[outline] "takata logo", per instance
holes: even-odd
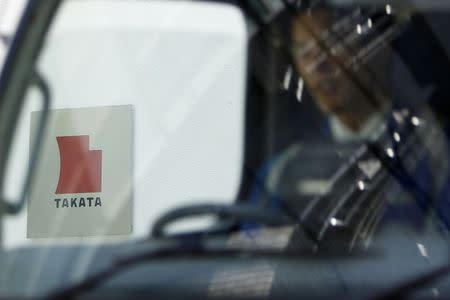
[[[60,171],[58,183],[55,194],[101,193],[102,187],[102,150],[90,150],[89,135],[81,135],[79,136],[62,136],[56,137],[60,155]],[[71,197],[69,198],[56,198],[55,201],[56,208],[73,207],[82,207],[101,206],[101,197]]]
[[[80,136],[66,136],[56,137],[59,149],[60,157],[60,171],[59,180],[56,191],[57,194],[94,193],[101,192],[102,172],[102,150],[90,150],[89,145],[89,135],[82,135]]]
[[[131,233],[132,227],[133,208],[132,204],[133,196],[134,170],[133,166],[134,152],[134,108],[130,105],[105,106],[53,109],[49,111],[45,134],[42,138],[42,150],[36,168],[36,173],[28,194],[27,237],[34,238],[74,237],[95,236],[126,235]],[[39,130],[42,111],[32,111],[30,122],[30,141],[34,141]]]

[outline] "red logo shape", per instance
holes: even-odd
[[[102,150],[89,150],[89,135],[81,135],[79,136],[64,136],[56,137],[60,154],[60,174],[56,194],[89,193],[101,192],[102,166]]]

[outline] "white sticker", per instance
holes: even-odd
[[[31,190],[28,198],[27,237],[32,238],[75,237],[96,236],[130,235],[132,227],[133,163],[133,111],[131,105],[88,108],[60,109],[50,111],[40,157]],[[32,112],[30,141],[34,140],[41,112]]]

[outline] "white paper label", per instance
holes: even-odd
[[[133,164],[133,110],[131,105],[88,108],[60,109],[50,111],[41,153],[31,190],[28,199],[27,237],[32,238],[72,237],[126,235],[131,234],[132,226]],[[34,140],[41,113],[32,111],[30,141]]]

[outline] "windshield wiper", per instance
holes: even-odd
[[[284,256],[289,255],[282,249],[267,248],[257,249],[230,248],[224,245],[214,247],[207,245],[203,237],[208,236],[209,231],[202,231],[201,234],[190,234],[186,236],[173,236],[170,240],[164,229],[171,223],[183,218],[208,214],[213,215],[235,221],[237,220],[241,221],[245,220],[261,224],[272,225],[285,225],[288,223],[295,223],[292,219],[283,214],[278,213],[274,213],[268,210],[250,205],[241,204],[225,205],[214,204],[212,205],[195,205],[184,207],[170,211],[156,221],[152,231],[153,237],[166,237],[165,241],[172,244],[162,247],[133,256],[113,261],[110,267],[83,280],[69,287],[53,293],[44,298],[49,300],[64,299],[70,299],[76,297],[85,292],[92,290],[112,277],[136,265],[158,259],[178,257],[199,257],[222,256],[231,257],[244,255],[263,256]],[[300,255],[298,248],[294,255]]]
[[[427,285],[443,277],[444,277],[450,273],[450,264],[446,264],[430,271],[398,285],[393,288],[379,294],[374,297],[369,298],[368,300],[385,300],[404,299],[408,295],[414,291]]]
[[[253,249],[222,246],[214,246],[208,245],[201,239],[196,239],[188,238],[186,239],[180,239],[174,244],[143,252],[143,253],[115,260],[111,265],[102,271],[92,275],[77,283],[66,288],[63,288],[51,293],[42,299],[53,300],[72,299],[91,291],[98,287],[113,277],[135,266],[146,263],[158,260],[171,259],[184,257],[195,258],[220,257],[235,258],[243,257],[247,258],[252,257],[258,258],[265,257],[276,258],[299,257],[304,257],[308,255],[318,256],[317,252],[306,250],[303,251],[295,248],[261,248],[257,247]]]
[[[246,260],[250,258],[279,259],[288,259],[291,261],[296,258],[304,258],[318,259],[344,257],[348,257],[348,252],[345,248],[335,249],[315,249],[311,244],[307,245],[300,243],[291,243],[284,245],[275,242],[268,245],[262,246],[257,237],[249,237],[249,239],[256,242],[250,246],[244,242],[241,244],[232,244],[228,243],[230,237],[226,235],[226,239],[219,239],[189,238],[166,239],[162,241],[166,244],[159,247],[147,250],[135,255],[127,256],[112,261],[112,263],[102,271],[89,275],[84,279],[72,285],[54,291],[41,299],[46,300],[54,300],[73,299],[87,293],[91,292],[114,277],[136,266],[147,263],[166,261],[169,263],[176,258],[202,259],[209,258],[242,258]],[[362,255],[365,257],[372,254],[377,255],[376,252],[367,251],[367,249],[362,248],[352,252],[355,256]],[[296,235],[295,230],[300,229],[297,224],[289,239],[295,239]]]

